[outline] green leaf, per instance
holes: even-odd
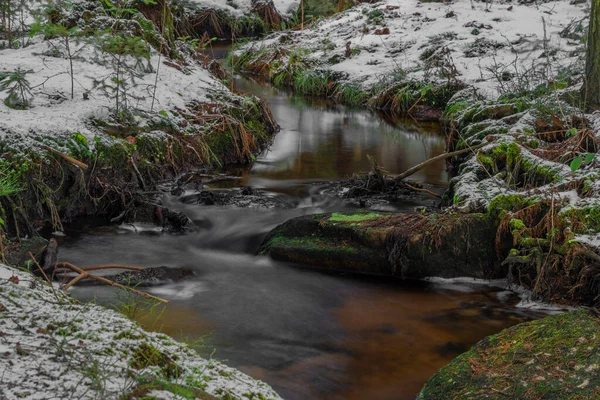
[[[161,110],[160,109],[159,114],[162,116],[166,118],[168,118],[168,114],[165,110]]]
[[[595,154],[593,153],[588,153],[585,157],[585,162],[588,163],[592,162],[595,158]]]
[[[3,219],[1,217],[0,219],[0,226],[5,226],[5,223]]]
[[[576,128],[572,128],[570,129],[564,133],[567,138],[576,134],[577,134],[578,130]]]
[[[576,172],[581,166],[583,161],[581,158],[582,157],[577,157],[573,159],[570,165],[570,167],[572,172]]]

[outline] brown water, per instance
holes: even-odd
[[[408,282],[395,279],[327,273],[271,260],[255,254],[264,235],[279,223],[296,216],[345,209],[341,202],[324,198],[313,182],[343,178],[350,173],[369,170],[368,154],[391,172],[399,172],[444,150],[444,139],[438,127],[402,123],[394,124],[368,112],[351,110],[325,102],[302,99],[263,84],[239,79],[238,87],[265,96],[270,103],[281,129],[270,150],[258,158],[251,171],[242,171],[241,179],[224,186],[249,185],[262,188],[295,206],[285,210],[237,209],[183,204],[177,197],[165,195],[163,201],[170,207],[186,213],[199,227],[197,232],[181,235],[135,233],[118,227],[77,226],[71,228],[61,248],[60,258],[81,266],[108,263],[153,266],[189,267],[198,274],[191,280],[148,289],[152,293],[168,298],[173,302],[162,311],[141,321],[149,328],[192,341],[205,336],[203,342],[209,349],[198,347],[207,356],[215,349],[214,357],[269,383],[286,399],[412,399],[429,376],[477,341],[506,327],[537,317],[535,313],[514,307],[519,300],[516,295],[503,289],[468,283],[440,283]],[[74,295],[82,299],[97,299],[100,303],[113,304],[117,301],[114,291],[107,287],[75,289]],[[415,176],[416,180],[442,185],[448,180],[442,165],[434,165]],[[415,204],[401,203],[386,206],[396,210],[410,210]]]

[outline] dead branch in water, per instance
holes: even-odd
[[[394,177],[394,181],[398,182],[414,174],[424,168],[438,161],[442,160],[467,153],[483,147],[489,143],[484,141],[483,143],[460,150],[441,154],[437,156],[431,158],[421,163]]]
[[[105,278],[90,274],[85,270],[67,262],[60,262],[55,266],[69,269],[79,274],[63,287],[65,291],[80,280],[88,278],[96,280],[114,287],[129,291],[142,297],[159,301],[166,304],[170,303],[168,300],[131,288],[125,286]],[[88,267],[88,270],[95,269],[103,269],[101,265],[96,267]],[[135,269],[139,268],[139,270],[144,269],[137,267],[124,267],[127,269]],[[110,267],[115,268],[118,266],[107,266]]]

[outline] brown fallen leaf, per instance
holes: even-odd
[[[563,129],[564,124],[563,123],[556,115],[552,115],[553,124],[553,128],[556,130],[560,130]]]
[[[8,281],[18,285],[19,284],[19,280],[18,276],[14,275],[12,276],[8,279]]]
[[[4,305],[0,303],[0,312],[6,311],[7,309]]]

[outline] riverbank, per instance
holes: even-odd
[[[111,218],[131,211],[134,206],[152,205],[157,183],[193,168],[218,168],[230,164],[248,164],[269,143],[277,128],[267,105],[256,97],[236,94],[227,80],[227,73],[216,63],[198,53],[192,45],[167,34],[161,36],[162,25],[156,25],[141,12],[112,9],[95,1],[80,1],[41,20],[43,35],[23,39],[24,45],[17,49],[0,49],[0,70],[5,92],[0,108],[0,196],[0,217],[8,237],[33,236],[48,221],[54,230],[62,232],[62,224],[82,215],[101,215]],[[105,31],[119,27],[118,33]]]
[[[0,264],[0,319],[2,334],[0,345],[0,373],[2,380],[0,395],[4,399],[38,398],[127,399],[151,398],[156,399],[277,399],[281,398],[268,386],[214,360],[201,358],[190,346],[175,341],[166,335],[148,332],[118,312],[90,303],[81,304],[61,290],[50,287],[47,283],[17,269]]]

